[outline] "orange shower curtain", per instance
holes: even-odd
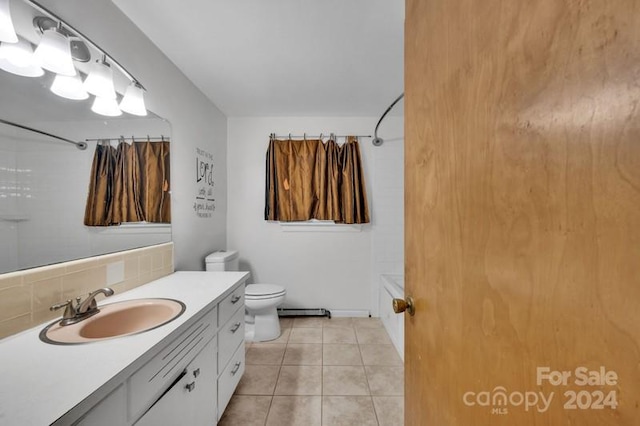
[[[97,144],[94,156],[85,213],[84,224],[88,226],[106,226],[117,225],[124,222],[141,222],[170,223],[169,170],[169,142],[135,142],[131,144],[122,141],[116,149],[110,146],[108,141]]]
[[[357,137],[349,136],[341,147],[331,138],[326,144],[321,140],[281,140],[271,139],[267,153],[266,176],[266,193],[265,220],[288,221],[304,221],[312,219],[325,220],[332,220],[338,223],[352,224],[369,222],[369,216],[362,162]]]

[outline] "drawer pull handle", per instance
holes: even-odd
[[[240,328],[241,324],[242,323],[239,322],[235,323],[233,327],[229,330],[233,333],[238,332],[236,331]]]
[[[235,375],[238,371],[240,369],[241,363],[242,362],[237,362],[234,367],[231,371],[231,375]]]
[[[236,295],[231,299],[231,303],[234,304],[238,302],[242,297],[238,295]]]
[[[190,392],[192,392],[195,388],[195,382],[196,381],[192,382],[186,385],[186,389]]]
[[[199,368],[193,371],[193,375],[196,379],[198,377],[200,373],[200,369]]]

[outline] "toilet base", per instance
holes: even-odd
[[[253,315],[247,311],[245,325],[245,340],[252,342],[260,342],[274,340],[280,337],[281,332],[279,318],[277,314],[277,308],[273,306],[273,308],[261,311]]]

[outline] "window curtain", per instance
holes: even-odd
[[[170,198],[169,194],[170,168],[169,142],[134,142],[130,144],[121,141],[115,149],[106,141],[97,143],[92,166],[84,222],[88,226],[105,226],[118,225],[124,222],[137,222],[170,223]]]
[[[349,136],[341,147],[331,138],[325,143],[321,140],[278,140],[271,138],[266,157],[266,183],[265,220],[284,221],[329,220],[346,224],[369,223],[369,216],[365,182],[358,140],[356,136]]]

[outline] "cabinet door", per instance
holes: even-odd
[[[182,425],[196,426],[216,424],[217,402],[216,342],[214,337],[192,361],[178,378],[142,418],[137,422],[135,426]]]
[[[72,425],[76,426],[115,426],[127,424],[124,407],[126,406],[126,396],[125,387],[122,385],[115,390],[97,404],[86,414],[79,420]]]
[[[186,369],[163,395],[135,424],[137,426],[149,426],[190,424],[188,417],[193,411],[190,406],[191,401],[187,387],[190,382],[191,378],[188,373]]]
[[[219,407],[218,419],[220,419],[244,372],[245,366],[245,347],[243,343],[241,343],[225,369],[223,370],[218,379],[218,409]]]
[[[188,368],[189,372],[190,382],[195,386],[190,394],[191,402],[193,405],[193,416],[189,425],[200,426],[210,426],[216,424],[217,404],[217,348],[214,340],[208,343],[193,361]]]

